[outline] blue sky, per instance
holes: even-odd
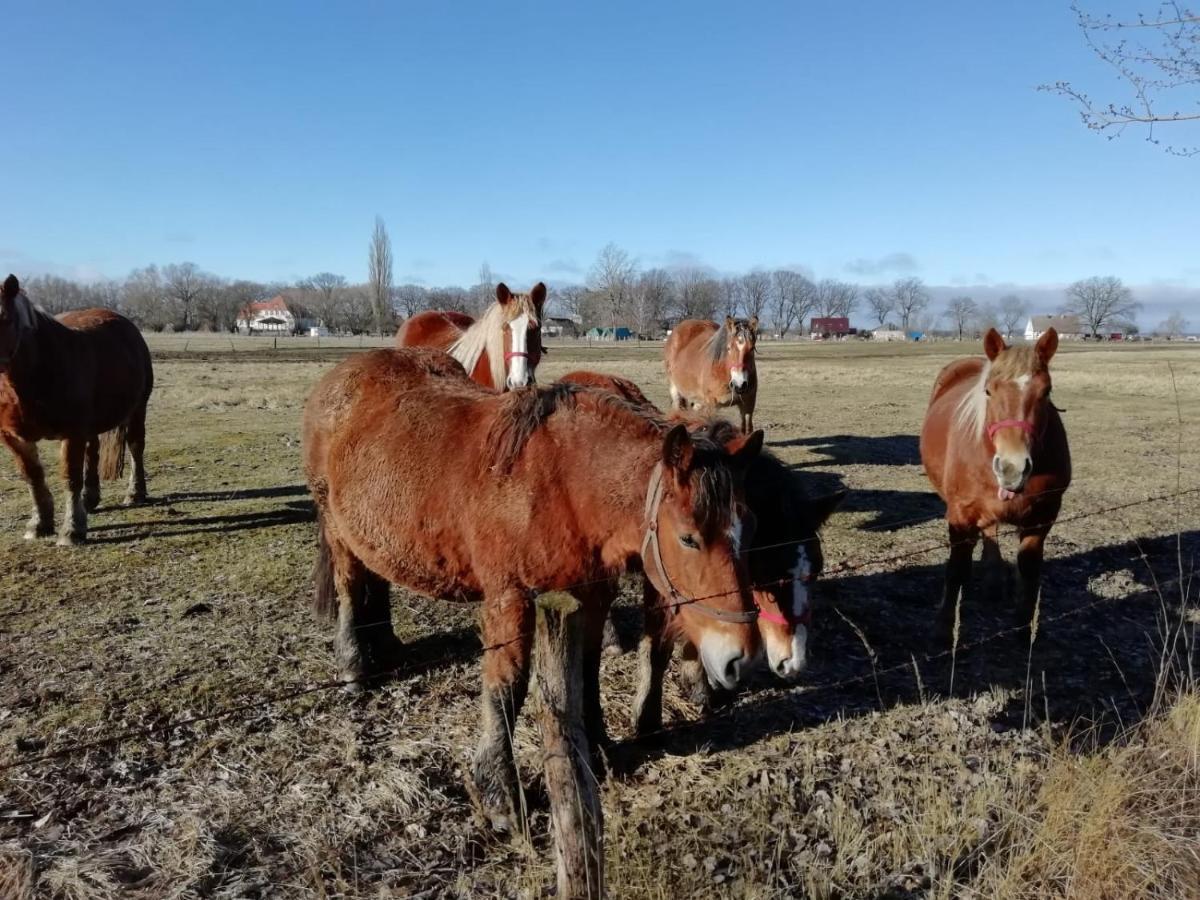
[[[1195,251],[1200,160],[1169,157],[1133,135],[1110,142],[1085,130],[1066,100],[1036,90],[1038,84],[1068,77],[1102,94],[1114,82],[1087,53],[1066,1],[1030,0],[1005,4],[897,3],[389,3],[19,4],[6,9],[0,168],[0,267],[20,272],[120,276],[136,266],[189,259],[221,275],[284,280],[328,269],[362,281],[373,217],[382,214],[394,239],[397,281],[469,284],[483,261],[514,282],[580,280],[602,245],[613,240],[647,266],[698,262],[724,272],[787,265],[870,284],[913,273],[936,285],[1055,285],[1093,274],[1117,274],[1133,285],[1156,285],[1199,307],[1200,263]]]

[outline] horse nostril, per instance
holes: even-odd
[[[725,673],[726,678],[731,684],[737,681],[739,676],[739,672],[744,655],[742,652],[735,657],[730,658],[725,667]]]
[[[1001,458],[997,455],[993,457],[993,470],[997,475],[1001,474],[1002,464]]]
[[[1030,457],[1026,457],[1023,471],[1026,476],[1031,472],[1032,468],[1032,461]]]

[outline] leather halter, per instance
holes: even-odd
[[[746,624],[754,622],[760,614],[759,609],[740,611],[727,611],[703,603],[699,600],[687,598],[676,589],[667,572],[661,554],[658,536],[658,516],[664,494],[663,485],[664,464],[660,462],[654,466],[648,486],[645,508],[646,530],[641,550],[644,573],[657,591],[669,601],[666,607],[669,615],[677,614],[681,606],[685,604],[706,615],[719,621],[736,624]],[[650,560],[652,560],[657,574],[651,574]]]
[[[987,426],[987,433],[989,440],[994,440],[994,435],[999,429],[1009,427],[1015,427],[1025,431],[1028,436],[1032,437],[1034,432],[1033,425],[1026,420],[1020,419],[1006,419],[991,424]]]
[[[506,363],[510,361],[514,358],[524,358],[528,359],[531,355],[527,352],[521,351],[506,351],[504,355],[504,359]]]

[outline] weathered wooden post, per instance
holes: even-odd
[[[539,725],[542,739],[545,776],[555,839],[557,867],[557,897],[566,899],[603,897],[603,816],[583,720],[583,690],[581,664],[583,653],[583,623],[578,601],[568,593],[544,593],[537,598],[536,645],[536,678],[541,699]]]

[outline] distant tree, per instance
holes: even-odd
[[[418,312],[429,307],[429,291],[421,285],[406,283],[396,287],[393,296],[396,310],[406,318],[413,316]]]
[[[1110,276],[1095,276],[1072,283],[1067,289],[1067,299],[1063,308],[1065,312],[1076,315],[1091,332],[1094,339],[1105,326],[1117,326],[1131,321],[1140,307],[1129,290],[1118,277]]]
[[[712,320],[720,307],[721,299],[720,283],[708,271],[697,267],[685,267],[675,272],[675,296],[677,319],[702,319]]]
[[[770,274],[760,269],[754,269],[742,276],[739,280],[739,292],[742,310],[747,318],[757,318],[765,321],[768,307],[771,299],[772,281]]]
[[[669,273],[659,267],[644,272],[637,278],[632,291],[632,319],[636,332],[640,335],[649,335],[656,331],[668,308],[672,297],[673,283]]]
[[[717,312],[719,316],[726,316],[737,317],[742,306],[742,286],[739,278],[727,277],[716,280],[719,299]]]
[[[495,292],[497,280],[488,262],[484,261],[479,268],[476,282],[469,291],[470,311],[477,316],[483,314],[495,300],[496,296]]]
[[[326,302],[332,300],[334,291],[347,286],[347,279],[343,276],[328,272],[321,272],[300,281],[297,286],[306,289],[318,292]]]
[[[201,270],[193,262],[166,265],[162,271],[163,287],[166,296],[176,308],[182,330],[186,331],[195,328],[194,315],[196,307],[209,301],[213,292],[219,287],[219,280],[214,276]]]
[[[472,301],[469,292],[460,287],[449,286],[430,288],[426,294],[430,309],[461,312],[468,312],[472,305]]]
[[[207,326],[215,331],[236,331],[239,319],[250,304],[268,299],[280,293],[279,286],[243,279],[238,279],[218,286],[212,293],[199,311]]]
[[[1011,339],[1027,317],[1027,306],[1021,298],[1013,294],[1008,294],[1001,297],[997,303],[997,314],[1002,325],[1005,336]]]
[[[553,292],[553,302],[556,309],[568,316],[577,317],[579,321],[589,327],[596,323],[588,320],[588,291],[585,286],[576,284],[569,284],[556,287]]]
[[[815,311],[822,317],[849,317],[851,313],[857,304],[859,290],[857,285],[832,279],[823,279],[816,284]]]
[[[588,287],[597,297],[602,306],[607,324],[613,327],[621,324],[620,319],[627,313],[636,274],[636,265],[626,252],[610,241],[600,252],[588,276]]]
[[[953,297],[948,303],[946,312],[958,340],[962,340],[966,331],[977,315],[979,309],[972,298],[964,296]]]
[[[864,294],[864,299],[875,320],[880,328],[884,326],[888,316],[894,311],[895,299],[891,292],[881,287],[873,287],[866,290]]]
[[[977,332],[981,334],[985,333],[989,328],[998,328],[1000,323],[999,312],[997,306],[993,303],[989,302],[978,306],[974,319],[974,326]]]
[[[141,269],[134,269],[122,284],[122,307],[130,318],[142,328],[149,330],[162,330],[171,326],[173,320],[166,302],[162,276],[157,266],[151,265]]]
[[[377,215],[369,247],[369,276],[368,281],[375,333],[382,335],[386,329],[390,332],[393,326],[392,306],[393,256],[391,243],[383,219]]]
[[[1173,338],[1181,336],[1188,330],[1188,320],[1183,317],[1182,313],[1178,310],[1174,310],[1158,327],[1157,332],[1162,335]]]
[[[909,277],[896,280],[892,287],[893,309],[900,316],[902,329],[907,332],[911,330],[911,326],[915,318],[926,310],[930,302],[930,298],[922,280],[916,277]]]
[[[46,274],[25,279],[23,286],[26,295],[45,311],[54,315],[70,310],[84,308],[91,305],[84,289],[79,283],[58,276]]]
[[[1145,129],[1147,141],[1160,145],[1156,127],[1200,120],[1200,15],[1175,0],[1160,1],[1152,12],[1139,12],[1124,18],[1090,13],[1080,2],[1071,4],[1086,44],[1123,86],[1124,97],[1097,101],[1068,80],[1041,87],[1067,97],[1077,106],[1085,126],[1114,139],[1130,128]],[[1200,146],[1166,145],[1167,152],[1189,156],[1200,153]]]
[[[771,274],[771,300],[770,307],[771,317],[775,331],[782,339],[795,326],[803,326],[804,321],[810,317],[816,301],[816,287],[806,276],[792,270],[780,269]]]

